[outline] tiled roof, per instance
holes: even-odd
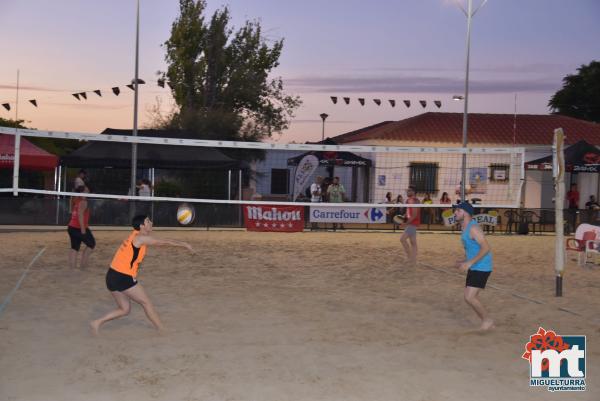
[[[565,143],[570,144],[583,140],[595,145],[600,145],[600,124],[594,123],[560,115],[532,115],[520,114],[516,115],[516,120],[514,114],[491,114],[469,113],[468,118],[468,144],[477,143],[531,145],[551,145],[553,141],[553,131],[557,128],[563,128],[567,138]],[[463,113],[446,113],[428,112],[413,117],[398,121],[388,121],[330,138],[340,144],[368,140],[392,140],[396,141],[462,143]]]

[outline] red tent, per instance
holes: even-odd
[[[52,170],[58,165],[58,157],[36,146],[23,137],[21,137],[20,146],[20,168],[27,170],[41,171]],[[0,134],[0,168],[13,168],[14,160],[14,151],[15,135]]]

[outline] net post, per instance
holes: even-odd
[[[565,196],[564,175],[564,133],[562,128],[558,128],[554,131],[553,156],[553,173],[556,191],[555,194],[555,227],[556,233],[555,238],[555,260],[556,286],[555,297],[562,297],[562,288],[565,258],[564,251],[564,227],[563,204]]]
[[[17,129],[15,136],[14,143],[15,148],[14,152],[13,169],[13,183],[12,187],[14,196],[18,196],[19,190],[19,180],[20,158],[20,151],[21,135]]]

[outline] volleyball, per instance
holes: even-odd
[[[192,223],[194,219],[195,216],[194,209],[188,205],[184,204],[180,206],[179,207],[177,211],[177,218],[178,222],[182,225],[188,225]]]
[[[394,224],[395,223],[399,225],[400,225],[406,222],[406,217],[403,215],[397,215],[393,217]]]

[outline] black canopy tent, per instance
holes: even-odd
[[[582,140],[566,148],[564,152],[565,164],[565,169],[567,172],[600,173],[600,150],[595,146],[583,140]],[[526,163],[526,169],[531,170],[552,170],[553,162],[552,155],[544,157]]]
[[[308,155],[312,155],[316,156],[319,162],[319,166],[326,166],[329,177],[333,178],[335,167],[347,167],[352,168],[352,184],[351,201],[357,201],[358,194],[357,191],[358,183],[357,168],[364,168],[365,190],[365,199],[369,199],[369,170],[372,164],[372,160],[360,156],[351,152],[343,151],[310,151],[288,159],[287,165],[293,167],[298,166],[304,157]],[[327,145],[337,145],[337,143],[328,138],[326,140],[319,143]]]
[[[319,161],[319,165],[331,167],[339,166],[350,167],[370,167],[372,163],[370,159],[364,158],[351,152],[341,151],[342,152],[334,151],[311,151],[291,158],[287,162],[288,166],[297,166],[306,155],[315,155]],[[329,137],[323,141],[319,142],[319,144],[326,145],[339,145]]]
[[[138,144],[138,156],[137,163],[140,168],[183,169],[228,169],[239,168],[241,165],[239,161],[233,159],[214,148],[185,146],[143,144]],[[61,165],[69,167],[104,168],[131,168],[131,143],[115,142],[93,141],[61,158]],[[191,134],[184,131],[172,130],[138,130],[138,137],[157,137],[191,139],[196,139]],[[107,129],[100,134],[107,135],[132,136],[132,130]]]
[[[139,143],[137,165],[141,169],[148,169],[147,176],[154,186],[155,169],[161,176],[178,175],[175,171],[188,170],[192,176],[201,174],[204,178],[182,183],[183,188],[173,188],[161,190],[169,196],[181,195],[191,197],[206,197],[222,199],[232,195],[231,187],[239,181],[232,176],[232,170],[239,170],[235,173],[241,176],[245,163],[232,158],[215,148],[177,145],[163,145]],[[131,169],[131,143],[123,142],[92,141],[63,157],[60,162],[65,172],[63,179],[65,189],[72,189],[67,185],[66,172],[67,168],[78,168],[93,169],[92,192],[124,194],[129,186],[127,175],[121,172]],[[148,130],[138,130],[138,137],[189,139],[196,139],[192,133],[178,130]],[[107,129],[99,135],[132,136],[132,130]],[[111,173],[110,169],[118,170]]]
[[[154,187],[155,169],[157,180],[157,190],[159,195],[173,197],[189,197],[213,199],[226,199],[235,197],[241,193],[242,170],[248,167],[246,162],[237,160],[225,154],[218,148],[178,145],[165,145],[138,143],[137,152],[137,161],[138,171],[148,178]],[[63,184],[66,190],[72,189],[67,183],[67,168],[85,168],[91,173],[90,182],[92,192],[114,194],[127,194],[129,187],[129,171],[131,167],[131,143],[123,142],[91,141],[60,159],[60,164],[64,167]],[[238,219],[238,210],[225,205],[197,204],[195,208],[197,213],[201,215],[194,224],[227,224]],[[125,205],[111,200],[95,200],[94,221],[98,224],[125,224],[128,220]],[[151,214],[154,221],[164,225],[177,224],[175,210],[178,204],[164,201],[159,208],[155,208],[153,201]],[[199,139],[192,133],[179,130],[159,130],[147,129],[138,131],[138,137],[189,139]],[[108,128],[99,135],[132,136],[132,130],[112,129]]]

